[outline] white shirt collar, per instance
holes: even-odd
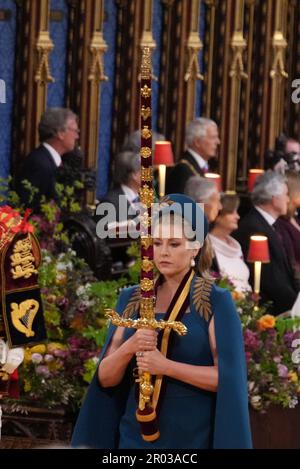
[[[188,151],[193,157],[196,160],[197,164],[201,167],[199,168],[207,170],[209,169],[207,161],[203,159],[200,155],[190,148],[187,148]]]
[[[52,158],[56,166],[58,167],[61,165],[62,161],[62,159],[60,155],[52,146],[47,143],[43,142],[43,146],[48,150],[51,155]]]
[[[132,203],[134,199],[136,199],[138,197],[138,193],[136,192],[128,186],[123,184],[121,184],[121,187],[126,197],[130,204],[131,203]]]
[[[260,207],[256,206],[255,207],[255,208],[263,217],[267,222],[268,224],[272,226],[275,223],[276,219],[271,215]]]

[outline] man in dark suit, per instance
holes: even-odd
[[[185,141],[187,149],[173,169],[169,172],[166,187],[166,193],[184,193],[184,189],[187,181],[191,176],[203,176],[209,169],[209,160],[216,156],[218,146],[220,143],[217,124],[213,120],[201,117],[195,119],[189,123],[186,130]]]
[[[40,202],[41,196],[45,196],[49,200],[56,197],[55,186],[57,179],[58,169],[62,164],[62,156],[66,153],[72,151],[75,147],[76,142],[79,136],[79,130],[77,121],[77,117],[71,110],[64,108],[49,108],[42,116],[38,128],[41,145],[35,149],[25,158],[16,182],[16,189],[20,197],[22,203],[34,209],[38,209]],[[36,190],[32,196],[30,191],[26,186],[23,181],[28,181]]]
[[[141,181],[140,154],[129,151],[122,151],[115,157],[113,173],[114,188],[110,190],[97,206],[96,212],[97,230],[106,230],[109,225],[114,226],[122,224],[126,230],[126,223],[130,220],[136,218],[138,214],[139,204],[139,192]],[[103,233],[98,233],[98,236],[103,237]]]
[[[250,236],[260,234],[268,237],[270,256],[270,263],[263,264],[261,278],[261,298],[263,302],[268,301],[273,301],[273,313],[276,315],[290,310],[296,300],[300,287],[299,280],[288,257],[284,246],[281,244],[280,239],[276,232],[276,218],[287,213],[288,195],[287,186],[283,176],[273,171],[267,171],[257,180],[252,193],[252,201],[254,206],[246,216],[241,220],[238,230],[232,234],[241,244],[245,259],[247,259],[250,239]],[[250,281],[253,287],[253,265],[249,264],[251,275]]]
[[[122,151],[116,157],[114,161],[113,174],[114,188],[109,191],[105,197],[101,200],[96,209],[95,221],[97,222],[96,231],[98,237],[106,240],[111,249],[113,262],[112,271],[124,270],[132,260],[127,254],[127,249],[131,244],[134,239],[132,233],[134,232],[138,235],[136,228],[138,222],[139,204],[139,192],[141,184],[141,174],[140,153],[129,151]]]

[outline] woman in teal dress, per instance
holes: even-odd
[[[167,319],[183,291],[188,291],[181,307],[181,320],[189,330],[186,336],[179,336],[171,332],[166,350],[163,346],[162,333],[146,329],[127,329],[111,325],[100,359],[99,365],[80,412],[72,438],[72,447],[155,449],[251,448],[251,438],[248,410],[247,379],[241,325],[230,293],[215,286],[206,271],[208,264],[205,243],[207,232],[207,221],[200,207],[186,195],[173,194],[168,197],[168,203],[162,207],[154,225],[153,239],[154,247],[154,261],[159,274],[156,284],[156,319]],[[154,442],[143,441],[140,426],[136,419],[137,398],[133,372],[138,370],[162,378],[156,408],[161,436]],[[122,290],[116,309],[123,317],[138,317],[140,296],[138,286]],[[184,210],[185,204],[190,204],[191,210]]]

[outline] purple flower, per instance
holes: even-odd
[[[69,306],[69,302],[68,298],[64,297],[60,297],[56,302],[56,303],[61,309],[65,309]]]
[[[291,331],[287,331],[284,335],[284,343],[286,346],[290,351],[293,350],[292,343],[295,337],[294,333]]]
[[[285,365],[281,364],[277,364],[278,376],[282,378],[287,378],[288,376],[288,369]]]
[[[57,349],[53,351],[53,354],[55,357],[64,358],[68,355],[68,351],[66,350]]]
[[[36,367],[36,373],[47,378],[50,376],[50,371],[47,366],[41,365],[40,365]]]
[[[256,350],[258,348],[259,342],[257,335],[257,334],[249,329],[246,329],[244,332],[244,341],[245,347],[252,350]]]
[[[276,339],[277,331],[273,328],[271,328],[266,330],[267,337],[265,341],[265,347],[267,350],[271,350],[276,344]]]
[[[275,356],[273,359],[274,362],[278,364],[281,362],[281,358],[283,357],[279,356]]]

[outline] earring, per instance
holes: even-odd
[[[191,267],[195,267],[195,262],[194,258],[191,258],[191,264],[190,262]]]

